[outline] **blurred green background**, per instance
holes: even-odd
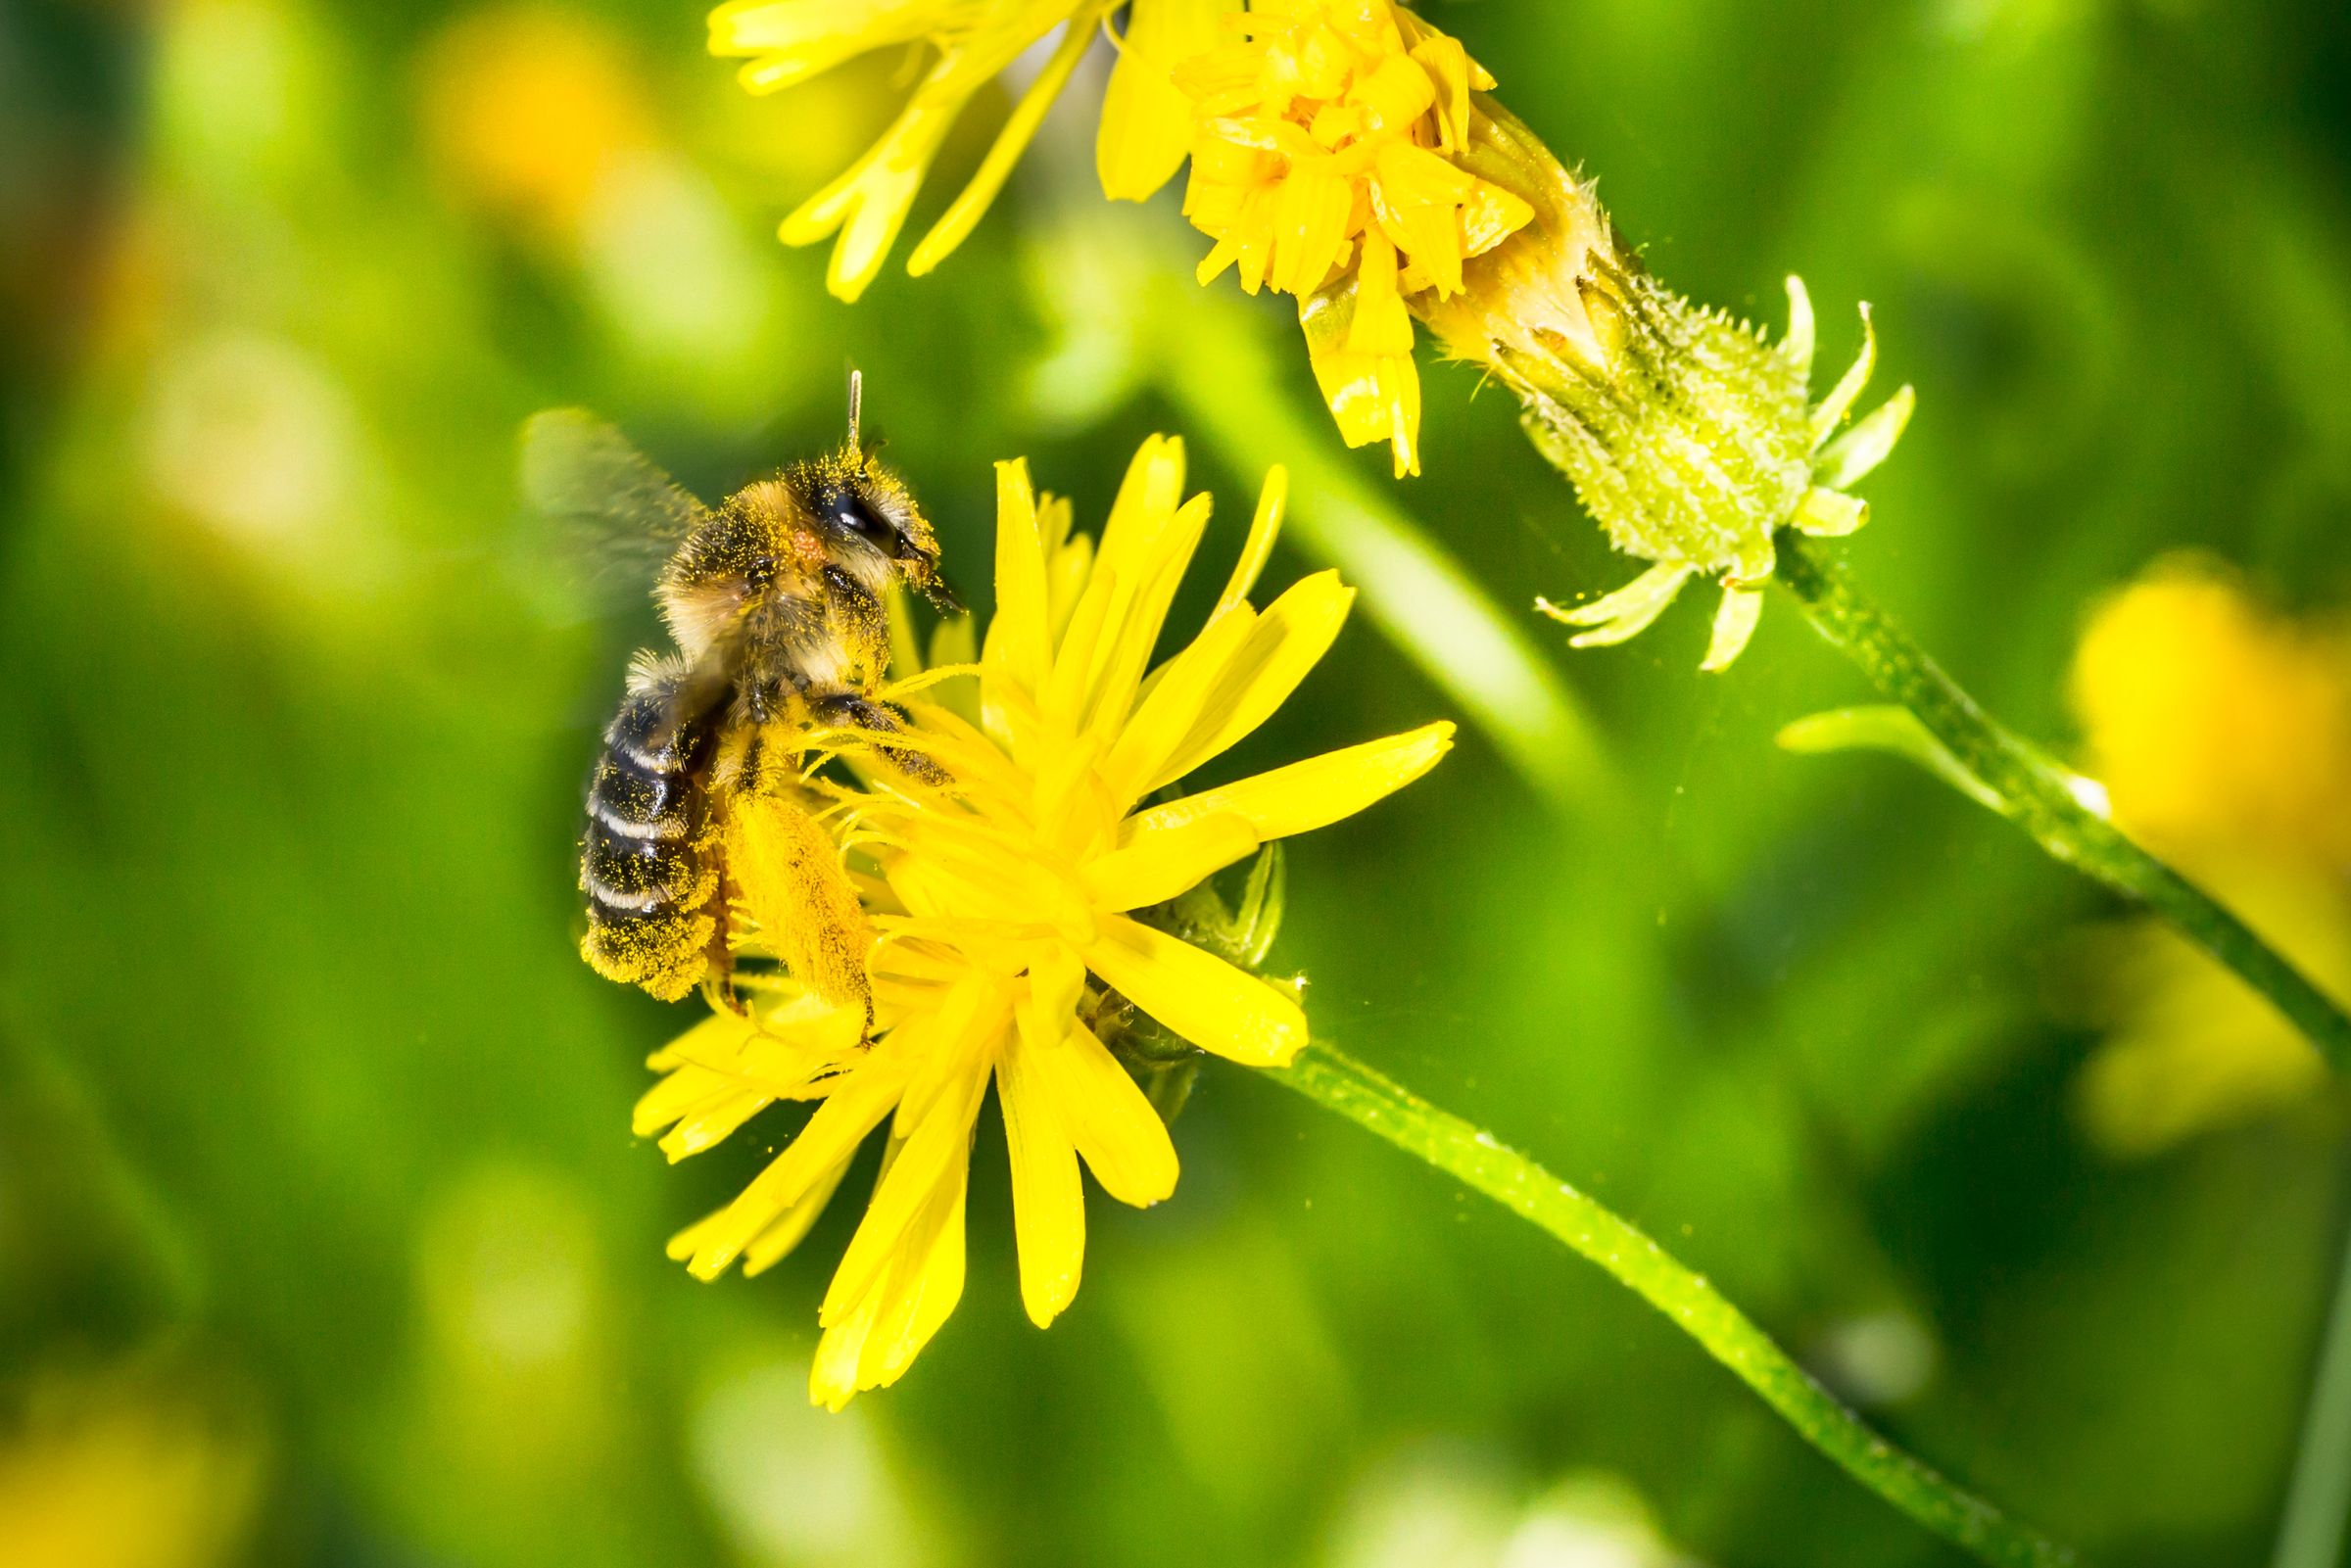
[[[867,371],[867,416],[938,519],[952,578],[984,600],[994,458],[1020,453],[1092,524],[1141,434],[1187,430],[1228,552],[1268,461],[1304,476],[1271,584],[1349,551],[1341,491],[1395,509],[1493,603],[1554,747],[1479,728],[1425,784],[1296,848],[1279,965],[1307,973],[1318,1028],[1627,1211],[1915,1450],[2104,1561],[2161,1565],[2267,1560],[2350,1209],[2339,1110],[2284,1092],[2139,1142],[2099,1136],[2081,1085],[2114,1014],[2079,1005],[2117,912],[1998,822],[1891,760],[1781,755],[1774,730],[1862,689],[1783,600],[1733,674],[1699,678],[1704,594],[1627,649],[1572,655],[1523,608],[1630,576],[1469,372],[1429,365],[1423,479],[1337,449],[1281,304],[1193,290],[1175,203],[1113,211],[1089,185],[1094,60],[997,210],[940,271],[840,307],[772,225],[887,121],[900,62],[875,59],[772,101],[738,93],[687,4],[13,0],[0,12],[0,1562],[83,1567],[763,1564],[1911,1565],[1958,1559],[1824,1463],[1654,1313],[1513,1219],[1241,1070],[1212,1064],[1176,1129],[1182,1188],[1147,1215],[1095,1199],[1088,1287],[1049,1334],[1019,1310],[1000,1131],[983,1120],[965,1303],[906,1381],[829,1418],[804,1403],[816,1303],[854,1205],[770,1277],[694,1284],[660,1247],[751,1172],[779,1127],[671,1170],[627,1121],[674,1016],[581,966],[571,854],[587,764],[649,612],[596,614],[513,499],[513,432],[543,404],[592,404],[708,495],[839,437],[843,365]],[[1852,551],[1863,577],[1996,710],[2082,756],[2065,676],[2090,608],[2170,550],[2208,549],[2278,625],[2338,626],[2351,593],[2351,13],[2329,0],[1489,0],[1433,7],[1680,289],[1778,322],[1782,274],[1805,273],[1841,365],[1864,296],[1923,409]],[[1427,647],[1496,631],[1429,617],[1407,581],[1379,586],[1330,660],[1235,770],[1463,711],[1491,671],[1432,681]],[[1005,110],[976,105],[916,216],[942,208]],[[2312,785],[2351,815],[2351,772]]]

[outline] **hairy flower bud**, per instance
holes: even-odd
[[[1907,387],[1843,439],[1830,443],[1874,368],[1875,345],[1866,325],[1861,358],[1818,406],[1808,401],[1814,322],[1801,282],[1790,278],[1790,327],[1779,342],[1720,311],[1700,308],[1651,276],[1617,235],[1591,190],[1507,111],[1480,94],[1473,102],[1464,170],[1526,201],[1534,219],[1467,264],[1460,293],[1415,299],[1415,309],[1453,356],[1484,366],[1520,396],[1529,434],[1623,552],[1655,564],[1629,587],[1575,608],[1539,607],[1581,630],[1575,646],[1618,643],[1648,627],[1695,574],[1718,581],[1726,590],[1703,668],[1724,669],[1747,644],[1761,605],[1757,586],[1772,574],[1779,527],[1825,535],[1850,533],[1867,519],[1866,505],[1846,492],[1889,453],[1913,406]]]

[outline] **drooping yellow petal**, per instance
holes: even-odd
[[[900,1377],[959,1302],[965,1279],[965,1199],[968,1186],[966,1165],[957,1163],[935,1189],[883,1278],[840,1321],[827,1326],[811,1367],[811,1402],[838,1411],[860,1390],[888,1386]]]
[[[1206,51],[1218,40],[1220,16],[1238,9],[1238,0],[1134,0],[1105,95],[1096,144],[1097,169],[1105,195],[1114,200],[1144,201],[1172,177],[1189,150],[1193,133],[1192,102],[1173,81],[1174,67]]]
[[[784,219],[778,233],[785,243],[797,246],[814,243],[839,230],[840,234],[828,266],[827,289],[844,302],[855,302],[877,276],[906,218],[921,183],[963,103],[917,95],[884,135],[853,166]]]
[[[1357,353],[1345,347],[1353,327],[1355,278],[1336,288],[1300,299],[1300,319],[1317,384],[1346,443],[1354,448],[1385,441],[1391,446],[1397,477],[1418,473],[1417,437],[1420,414],[1420,392],[1416,368],[1410,355]]]
[[[1178,1159],[1163,1120],[1131,1077],[1091,1030],[1077,1024],[1061,1050],[1037,1057],[1033,1065],[1058,1100],[1067,1128],[1078,1151],[1104,1190],[1121,1202],[1139,1209],[1161,1202],[1174,1193],[1178,1176]]]
[[[1080,1284],[1084,1248],[1084,1217],[1077,1156],[1056,1098],[1035,1065],[1041,1050],[1016,1031],[1000,1049],[994,1075],[1008,1143],[1022,1296],[1028,1315],[1038,1327],[1047,1327],[1072,1301]]]
[[[1414,331],[1410,315],[1399,292],[1399,261],[1396,248],[1385,235],[1374,232],[1366,234],[1355,286],[1354,308],[1343,349],[1350,356],[1410,356],[1414,346]]]
[[[1353,815],[1425,775],[1451,748],[1456,726],[1440,721],[1415,731],[1332,752],[1154,807],[1131,818],[1123,826],[1121,843],[1144,843],[1156,835],[1227,815],[1243,820],[1259,840],[1268,841],[1315,830]]]
[[[1082,6],[1066,24],[1063,41],[1020,100],[973,178],[910,255],[907,264],[908,273],[919,277],[930,272],[969,236],[997,195],[1092,40],[1092,29],[1107,5]]]
[[[1284,1066],[1307,1043],[1306,1020],[1295,1002],[1272,985],[1187,942],[1121,916],[1105,921],[1102,938],[1083,951],[1088,967],[1107,983],[1168,1028],[1198,1047],[1250,1066]]]
[[[850,1160],[843,1160],[814,1182],[805,1194],[758,1234],[744,1250],[743,1271],[745,1277],[754,1277],[775,1265],[793,1251],[821,1216],[850,1166]]]
[[[853,1312],[896,1258],[905,1252],[905,1240],[936,1192],[949,1181],[958,1181],[966,1163],[971,1129],[985,1082],[984,1063],[975,1053],[963,1052],[972,1060],[929,1106],[906,1137],[881,1181],[820,1307],[819,1322],[829,1326]]]
[[[937,12],[936,0],[873,0],[850,8],[835,0],[730,0],[708,14],[709,53],[722,57],[751,57],[741,72],[742,85],[753,93],[773,92],[812,77],[865,52],[918,39],[929,29]]]
[[[731,1265],[749,1241],[853,1153],[859,1142],[891,1112],[904,1084],[904,1068],[892,1059],[875,1059],[846,1074],[794,1140],[729,1207],[696,1229],[695,1249],[687,1267],[698,1278],[713,1279]]]

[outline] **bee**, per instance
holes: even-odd
[[[799,761],[817,728],[884,736],[904,732],[905,716],[877,694],[889,655],[885,594],[898,583],[950,612],[961,608],[939,575],[933,529],[907,487],[860,443],[858,380],[852,377],[848,438],[839,450],[744,486],[712,509],[674,483],[612,428],[579,409],[547,410],[524,427],[523,487],[538,511],[596,540],[606,557],[663,555],[652,592],[675,648],[639,653],[592,776],[579,870],[589,917],[581,953],[601,976],[675,1001],[700,984],[720,1003],[733,1006],[734,887],[728,865],[751,823],[789,888],[789,918],[761,934],[797,977],[831,1002],[871,1005],[861,906],[833,846],[806,808]],[[943,784],[944,773],[914,749],[878,741],[876,750],[904,775]]]

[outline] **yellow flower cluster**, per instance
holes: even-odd
[[[1199,269],[1204,284],[1231,268],[1249,293],[1268,286],[1298,297],[1316,375],[1350,445],[1390,442],[1399,474],[1417,471],[1419,398],[1410,302],[1460,293],[1465,261],[1493,249],[1533,215],[1525,200],[1461,167],[1471,135],[1472,94],[1496,84],[1459,43],[1391,0],[1262,0],[1244,13],[1233,0],[1133,0],[1097,134],[1097,166],[1106,195],[1139,202],[1157,192],[1190,156],[1185,214],[1217,243]],[[878,273],[947,133],[976,92],[1057,26],[1062,41],[1024,92],[976,175],[909,258],[909,271],[926,273],[966,238],[997,193],[1099,25],[1118,8],[1102,0],[730,0],[709,16],[712,52],[749,58],[741,78],[751,92],[775,92],[880,47],[923,45],[928,68],[895,122],[861,160],[783,221],[781,237],[797,246],[840,233],[828,279],[835,294],[854,300]]]
[[[1792,278],[1790,330],[1781,341],[1665,289],[1623,249],[1592,190],[1490,96],[1495,80],[1458,41],[1391,0],[1134,0],[1099,125],[1096,157],[1106,194],[1143,200],[1190,157],[1183,212],[1214,242],[1197,274],[1294,295],[1317,382],[1349,445],[1388,442],[1399,476],[1419,470],[1415,321],[1428,326],[1448,354],[1482,367],[1520,397],[1530,432],[1619,548],[1654,565],[1629,586],[1578,606],[1538,606],[1579,629],[1577,646],[1620,642],[1650,625],[1696,576],[1724,589],[1703,668],[1726,669],[1753,633],[1780,528],[1842,536],[1865,523],[1868,508],[1850,489],[1890,453],[1911,415],[1908,389],[1844,433],[1875,361],[1875,339],[1826,398],[1811,401],[1813,331],[1809,301]],[[1060,0],[733,0],[711,15],[713,49],[753,56],[744,83],[764,91],[887,43],[926,42],[934,62],[897,123],[862,161],[785,222],[784,238],[801,244],[842,228],[832,270],[835,292],[853,298],[877,270],[947,125],[979,85],[1056,25],[1067,28],[971,184],[916,251],[909,269],[924,272],[967,234],[1074,69],[1087,28],[1117,8]]]
[[[1262,0],[1252,11],[1223,19],[1232,40],[1176,67],[1175,82],[1192,101],[1198,126],[1183,211],[1216,244],[1197,270],[1203,284],[1231,268],[1250,294],[1267,285],[1298,297],[1317,377],[1349,445],[1390,442],[1399,475],[1417,471],[1418,390],[1409,298],[1430,292],[1441,300],[1463,291],[1464,262],[1491,250],[1533,218],[1527,201],[1460,167],[1471,134],[1471,94],[1496,84],[1457,41],[1388,0]]]
[[[2263,609],[2234,578],[2210,562],[2163,562],[2100,608],[2085,631],[2073,667],[2070,697],[2084,729],[2089,767],[2105,783],[2118,823],[2208,882],[2270,941],[2337,997],[2351,1002],[2351,639],[2312,630]],[[2096,1012],[2110,1033],[2077,1083],[2076,1107],[2092,1141],[2116,1156],[2150,1155],[2205,1131],[2267,1114],[2307,1094],[2326,1078],[2323,1065],[2298,1033],[2225,970],[2164,927],[2149,923],[2107,934],[2093,947]]]
[[[1223,753],[1274,713],[1333,642],[1354,596],[1329,571],[1301,580],[1260,611],[1248,597],[1279,528],[1285,481],[1271,475],[1239,562],[1198,636],[1155,668],[1150,658],[1210,514],[1207,496],[1184,497],[1181,443],[1155,437],[1135,457],[1098,543],[1072,535],[1069,503],[1034,495],[1023,463],[999,465],[995,614],[977,663],[938,667],[898,687],[915,728],[889,743],[925,751],[954,782],[933,788],[897,777],[833,789],[829,820],[848,852],[871,919],[874,1027],[867,1044],[861,1006],[832,1007],[789,982],[754,993],[748,1016],[716,1013],[652,1060],[666,1075],[640,1106],[636,1123],[675,1160],[713,1146],[778,1099],[819,1102],[803,1129],[734,1203],[677,1237],[672,1250],[699,1277],[769,1267],[805,1236],[870,1132],[890,1123],[881,1178],[824,1302],[811,1396],[832,1407],[901,1375],[961,1296],[969,1141],[991,1080],[1007,1126],[1024,1304],[1041,1326],[1072,1301],[1085,1244],[1080,1161],[1117,1200],[1148,1206],[1173,1192],[1178,1163],[1160,1118],[1093,1025],[1128,1006],[1195,1046],[1248,1065],[1283,1065],[1306,1043],[1306,1022],[1292,994],[1140,917],[1277,839],[1350,816],[1427,772],[1451,746],[1452,726],[1440,723],[1172,799],[1164,791]],[[735,868],[752,936],[794,905],[788,889],[763,887],[757,858]]]

